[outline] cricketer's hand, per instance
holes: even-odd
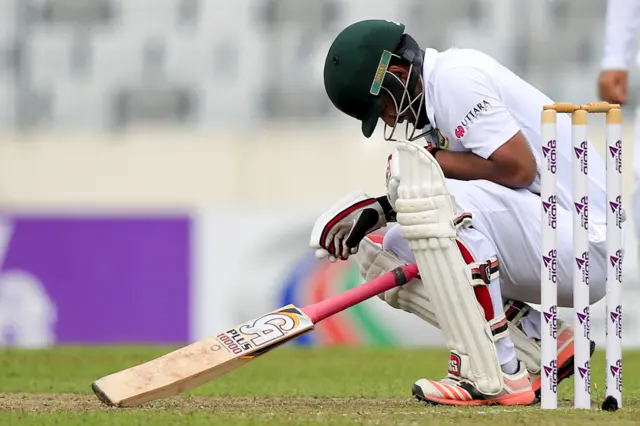
[[[627,100],[627,80],[628,72],[624,70],[605,70],[600,73],[598,80],[598,93],[600,98],[604,101],[614,103],[625,104]]]

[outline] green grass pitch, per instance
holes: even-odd
[[[447,351],[428,349],[359,348],[279,348],[239,369],[191,392],[136,408],[119,409],[102,406],[89,388],[94,379],[163,354],[172,348],[124,347],[61,347],[47,350],[0,350],[0,425],[142,425],[146,426],[165,425],[330,425],[351,424],[374,425],[435,425],[439,424],[508,425],[583,425],[592,424],[625,425],[640,424],[640,351],[624,352],[624,371],[623,408],[616,412],[603,412],[600,407],[604,394],[604,357],[602,351],[596,352],[592,361],[593,410],[573,410],[571,406],[573,380],[565,380],[560,387],[560,410],[542,410],[538,407],[485,407],[465,408],[428,406],[413,399],[410,393],[412,382],[421,377],[439,378],[444,375],[448,361]]]

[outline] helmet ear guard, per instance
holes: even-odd
[[[423,60],[420,48],[417,42],[409,34],[403,34],[397,47],[392,62],[400,63],[407,62],[410,66],[406,88],[410,93],[414,93],[418,83],[421,78],[421,72]],[[405,88],[405,86],[398,77],[388,72],[383,81],[383,86],[388,89],[393,97],[397,100],[402,98],[402,92]]]
[[[399,57],[413,66],[410,69],[410,75],[408,79],[408,88],[411,94],[414,92],[418,82],[421,77],[421,73],[423,62],[421,50],[417,42],[410,35],[405,33],[402,36],[398,47],[395,52]]]

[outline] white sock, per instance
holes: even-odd
[[[514,345],[509,335],[497,341],[496,344],[498,359],[503,371],[508,374],[514,374],[518,369],[518,362]],[[491,297],[495,317],[504,314],[504,309],[503,300],[501,294],[500,284],[498,280],[495,280],[487,286]]]
[[[499,339],[495,344],[499,361],[503,371],[508,374],[513,374],[517,371],[518,367],[518,362],[513,342],[509,336]]]
[[[510,361],[506,363],[501,365],[502,369],[503,372],[507,374],[515,374],[518,370],[518,361],[515,356],[515,353],[514,356]]]

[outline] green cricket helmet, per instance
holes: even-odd
[[[385,140],[392,140],[396,127],[409,114],[413,115],[412,120],[407,120],[406,139],[413,140],[426,134],[414,135],[416,128],[430,127],[424,106],[424,96],[422,90],[416,95],[417,84],[422,81],[422,53],[418,45],[412,37],[404,33],[405,25],[385,20],[366,20],[350,25],[337,36],[330,48],[326,58],[324,70],[324,83],[327,94],[334,106],[344,113],[362,122],[362,132],[368,139],[374,131],[382,109],[383,93],[389,94],[396,107],[396,122],[388,136],[385,122]],[[406,83],[388,70],[389,66],[403,63],[409,65],[409,74]],[[409,129],[410,123],[414,129]]]

